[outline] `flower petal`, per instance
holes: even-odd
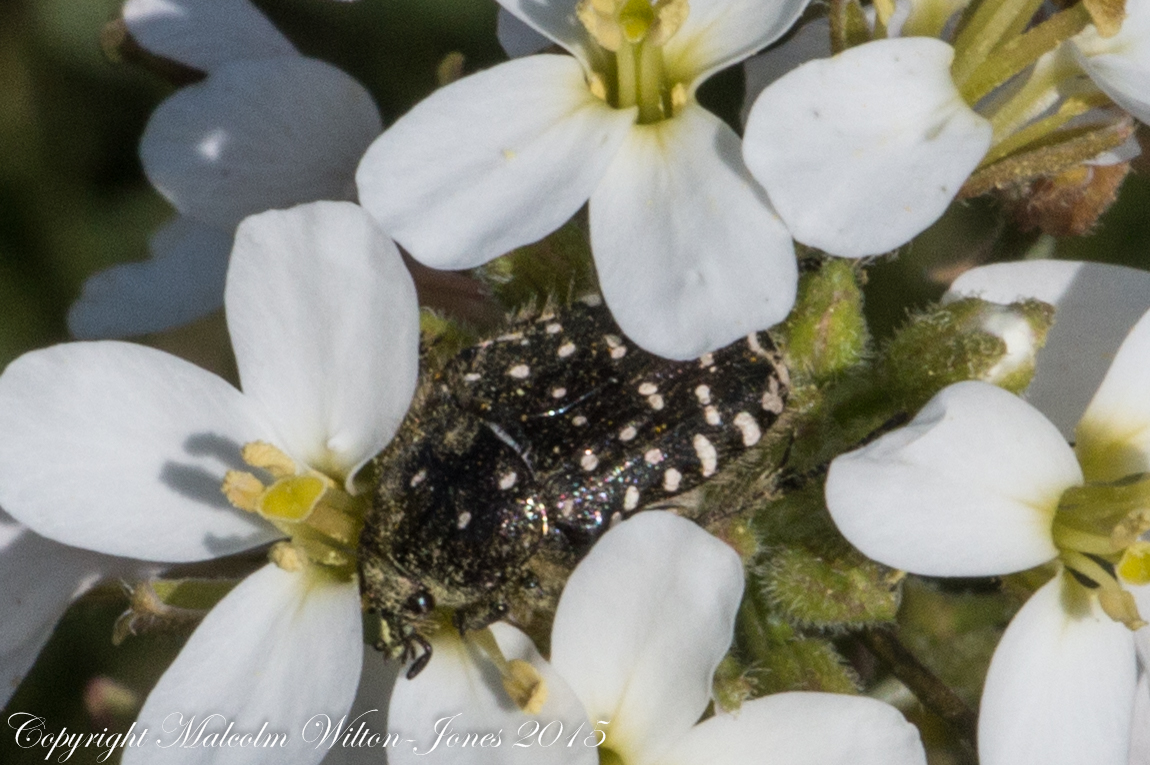
[[[800,16],[810,0],[690,0],[688,17],[664,47],[667,74],[671,81],[687,83],[692,91],[714,72],[749,57],[782,36]]]
[[[554,43],[551,39],[539,33],[531,26],[504,8],[500,8],[497,17],[497,37],[503,49],[510,58],[517,58],[538,53]]]
[[[590,44],[589,35],[577,18],[575,8],[578,0],[497,0],[500,6],[506,11],[540,34],[557,43],[570,52],[584,65],[597,56],[596,46]]]
[[[353,177],[357,161],[382,128],[378,113],[369,93],[354,79],[329,64],[300,56],[225,64],[214,70],[205,81],[183,88],[163,102],[153,114],[141,140],[140,155],[149,180],[182,213],[218,228],[231,229],[246,215],[319,199],[351,199],[354,195]]]
[[[918,731],[893,706],[868,698],[815,692],[788,692],[748,701],[734,714],[719,714],[695,727],[671,751],[665,761],[669,765],[758,765],[766,761],[763,753],[770,753],[770,765],[926,765],[925,755]]]
[[[988,576],[1026,569],[1053,559],[1057,553],[1051,537],[1051,523],[1062,491],[1083,481],[1073,452],[1050,422],[1029,404],[1003,390],[981,382],[963,382],[948,387],[935,396],[910,424],[832,462],[826,484],[826,503],[839,529],[852,544],[874,560],[915,573],[942,576]]]
[[[1112,480],[1150,469],[1150,397],[1146,394],[1150,386],[1150,312],[1138,321],[1122,343],[1102,382],[1087,408],[1077,429],[1076,450],[1088,478],[1101,481]]]
[[[1128,756],[1128,765],[1145,765],[1150,762],[1150,675],[1145,669],[1139,673],[1132,713],[1132,721],[1130,735],[1130,750]]]
[[[744,157],[753,175],[763,184],[775,206],[797,240],[836,255],[855,257],[883,253],[908,241],[940,217],[990,146],[991,125],[964,103],[949,75],[953,49],[940,41],[923,37],[877,41],[854,47],[830,59],[806,63],[765,89],[750,112],[744,140]]]
[[[185,726],[190,726],[192,741],[199,726],[205,725],[205,736],[230,728],[238,743],[243,734],[257,735],[266,723],[261,742],[269,735],[287,736],[284,747],[228,746],[227,761],[243,764],[306,765],[319,762],[327,751],[302,736],[305,729],[326,714],[337,721],[350,709],[359,677],[363,649],[358,587],[355,582],[334,582],[318,571],[289,573],[270,563],[243,581],[209,612],[147,698],[136,725],[149,730],[148,746],[125,749],[123,765],[155,762],[158,755],[165,764],[219,763],[218,747],[181,744]]]
[[[81,339],[93,339],[129,336],[161,331],[188,323],[222,307],[224,283],[232,240],[231,233],[207,226],[180,215],[154,233],[150,243],[151,258],[145,261],[120,264],[95,274],[85,282],[81,296],[69,309],[68,324],[72,335]]]
[[[1134,325],[1150,307],[1150,272],[1108,264],[1047,260],[983,265],[965,272],[952,283],[944,301],[961,297],[978,297],[991,302],[1006,304],[1025,299],[1037,299],[1054,305],[1057,309],[1056,320],[1038,357],[1035,374],[1025,398],[1055,423],[1067,439],[1073,439],[1075,427],[1100,384],[1120,345]]]
[[[356,174],[362,204],[417,260],[436,268],[462,269],[479,265],[516,247],[538,240],[563,224],[585,203],[631,128],[636,110],[614,110],[589,92],[580,65],[568,56],[539,55],[508,62],[471,76],[436,91],[400,119],[370,147]]]
[[[573,572],[561,596],[552,631],[552,665],[569,682],[593,721],[606,720],[607,745],[626,762],[650,761],[662,755],[697,721],[710,700],[713,673],[729,646],[743,587],[743,566],[732,549],[687,520],[665,512],[649,511],[624,521],[603,536]]]
[[[187,362],[154,349],[112,341],[73,343],[28,353],[11,363],[0,378],[0,504],[15,518],[47,538],[108,554],[171,562],[210,559],[265,543],[279,536],[273,527],[256,517],[231,508],[219,490],[226,469],[245,467],[238,456],[242,444],[266,437],[268,428],[255,417],[240,393],[223,380]]]
[[[741,124],[746,125],[749,112],[758,96],[765,88],[798,66],[812,60],[827,58],[832,55],[830,44],[831,37],[829,19],[819,17],[803,25],[792,35],[785,40],[765,51],[749,58],[744,63],[744,104],[740,117]]]
[[[525,635],[509,625],[497,624],[491,626],[506,659],[527,661],[540,672],[549,692],[539,715],[528,716],[511,703],[493,663],[469,641],[465,643],[453,629],[443,629],[432,637],[433,655],[425,669],[411,681],[400,674],[393,691],[387,730],[415,743],[391,750],[388,757],[391,765],[427,762],[428,756],[441,756],[454,765],[502,765],[506,763],[559,763],[575,765],[595,765],[598,761],[598,751],[582,744],[589,728],[584,710],[566,682],[543,660]],[[477,742],[468,747],[451,749],[444,741],[451,733],[476,735]],[[562,739],[579,732],[574,744],[568,748],[565,740],[543,747],[538,739],[544,726],[554,721],[542,743],[548,743],[559,728]],[[495,733],[485,746],[482,736]]]
[[[1136,671],[1135,655],[1129,630],[1104,615],[1092,597],[1083,611],[1068,612],[1061,574],[1038,590],[1012,620],[994,654],[984,686],[979,717],[978,746],[981,765],[1079,765],[1087,761],[1099,765],[1126,765]]]
[[[1133,0],[1125,4],[1125,16],[1118,34],[1104,38],[1092,24],[1072,40],[1072,47],[1079,63],[1098,87],[1124,109],[1143,122],[1150,122],[1150,89],[1146,86],[1150,74],[1150,3]]]
[[[391,692],[401,668],[399,662],[388,660],[382,652],[365,649],[357,693],[346,719],[332,718],[328,715],[321,716],[308,728],[304,740],[315,746],[321,746],[327,751],[322,765],[384,765],[386,758],[381,749],[387,738],[387,725]],[[368,732],[361,739],[357,733],[361,723]],[[351,739],[345,742],[344,732],[351,730]],[[380,735],[373,746],[371,735]]]
[[[5,616],[0,622],[0,708],[4,707],[55,628],[56,623],[72,601],[103,577],[130,574],[133,570],[132,562],[58,544],[35,534],[0,511],[0,596],[0,612]]]
[[[228,322],[244,392],[263,407],[280,437],[279,444],[308,465],[350,479],[357,469],[388,443],[405,415],[415,388],[418,368],[419,312],[414,284],[394,244],[381,232],[368,214],[350,202],[318,202],[283,211],[271,211],[246,219],[238,228],[226,296]]]
[[[691,359],[783,320],[793,305],[798,276],[791,237],[741,163],[738,138],[726,124],[696,104],[686,107],[680,115],[659,123],[634,127],[591,199],[590,215],[592,247],[603,295],[622,331],[646,350],[673,359]]]
[[[133,38],[151,52],[207,72],[230,61],[297,55],[294,47],[255,6],[246,0],[215,0],[208,2],[193,0],[128,0],[123,6],[123,18]]]

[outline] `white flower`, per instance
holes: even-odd
[[[839,762],[880,765],[925,764],[917,732],[895,709],[870,698],[816,693],[784,693],[746,702],[739,711],[697,722],[710,702],[713,672],[729,646],[743,587],[742,563],[731,549],[688,521],[668,513],[649,510],[608,531],[573,572],[563,592],[553,624],[550,664],[542,659],[526,636],[506,624],[493,625],[503,660],[529,662],[538,670],[546,687],[546,701],[530,718],[510,703],[492,663],[469,638],[465,643],[447,629],[434,638],[435,657],[415,680],[397,680],[388,729],[417,741],[415,750],[395,749],[388,755],[392,765],[450,756],[453,763],[611,763],[627,765],[712,763],[718,765],[755,762],[812,765]],[[462,712],[451,724],[457,732],[503,731],[500,747],[432,751],[435,722]]]
[[[1127,336],[1079,423],[1073,450],[1052,423],[1026,402],[985,383],[959,383],[941,391],[910,424],[832,462],[826,486],[828,508],[843,534],[865,554],[888,565],[931,576],[988,576],[1024,570],[1057,559],[1060,573],[1031,597],[1011,623],[995,653],[984,687],[979,724],[979,760],[984,764],[1125,763],[1130,742],[1137,668],[1134,632],[1142,623],[1138,610],[1150,610],[1150,545],[1139,538],[1150,526],[1150,489],[1144,474],[1150,467],[1150,317],[1147,313]],[[1015,264],[1015,285],[1029,270],[1039,287],[1055,296],[1099,294],[1098,282],[1128,273],[1054,264]],[[959,286],[962,293],[990,280],[996,275],[984,273]],[[998,296],[1029,296],[1025,288],[1002,287]],[[1097,350],[1080,355],[1078,364],[1093,362]],[[1114,290],[1107,307],[1130,296]]]
[[[783,319],[794,301],[796,268],[790,236],[742,164],[738,135],[694,100],[697,87],[713,72],[742,60],[784,33],[808,0],[692,0],[661,0],[653,4],[604,0],[500,0],[506,10],[574,55],[529,55],[460,80],[431,95],[393,125],[370,147],[356,175],[362,203],[417,260],[438,268],[460,269],[476,266],[554,231],[589,201],[592,249],[604,298],[622,329],[644,348],[669,358],[690,359]]]
[[[1026,18],[1036,6],[1017,3],[975,6],[951,44],[936,38],[954,27],[948,21],[965,4],[947,0],[913,0],[897,4],[908,16],[901,24],[891,17],[890,37],[851,47],[836,56],[803,64],[763,90],[746,121],[744,160],[797,240],[840,256],[857,257],[882,253],[904,244],[939,218],[975,170],[1046,143],[1067,140],[1058,131],[1077,118],[1080,126],[1099,126],[1112,118],[1097,111],[1109,103],[1099,88],[1136,116],[1147,114],[1150,8],[1131,0],[1128,17],[1117,37],[1101,38],[1084,3],[1042,21]],[[1130,159],[1130,144],[1097,156],[1099,164]],[[1022,30],[1040,27],[1043,32],[1022,38]],[[1084,68],[1099,85],[1096,89],[1083,75]]]
[[[23,355],[0,374],[0,501],[15,517],[45,537],[104,553],[167,562],[209,560],[287,537],[290,541],[273,548],[275,562],[248,576],[210,612],[147,699],[139,723],[161,738],[184,716],[220,713],[240,731],[255,733],[264,722],[299,746],[303,724],[317,712],[337,717],[351,705],[363,658],[361,613],[354,558],[364,503],[353,480],[358,469],[389,441],[404,416],[417,379],[418,314],[414,287],[395,248],[360,207],[328,201],[254,216],[239,226],[228,276],[225,304],[243,392],[210,373],[150,348],[112,341],[61,345]],[[316,763],[324,751],[305,749],[263,751],[261,762]],[[208,762],[211,749],[165,749],[165,761]],[[152,746],[127,752],[125,763],[143,761],[156,751]]]
[[[837,56],[803,64],[763,91],[747,116],[743,157],[797,240],[840,256],[856,257],[881,253],[908,241],[941,215],[991,146],[991,125],[964,102],[949,73],[954,50],[942,41],[926,38],[904,38],[871,42],[847,50]]]
[[[150,242],[151,260],[119,265],[91,277],[69,315],[69,328],[77,338],[96,338],[143,334],[183,324],[221,307],[227,262],[235,226],[247,215],[320,199],[354,200],[354,170],[363,152],[382,129],[378,112],[367,90],[332,65],[301,55],[248,0],[127,0],[122,16],[133,37],[151,52],[207,73],[206,80],[178,90],[154,111],[141,141],[140,154],[147,178],[175,207],[180,215],[158,231]]]

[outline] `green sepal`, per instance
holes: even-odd
[[[755,684],[746,667],[729,653],[720,663],[713,677],[712,694],[716,707],[722,711],[728,713],[736,712],[754,694]]]
[[[744,677],[750,680],[756,697],[772,693],[799,690],[856,694],[859,686],[856,675],[845,663],[832,644],[824,639],[804,636],[783,619],[773,614],[755,595],[754,589],[749,589],[740,610],[736,632],[738,650],[750,663]],[[755,588],[753,576],[749,586]]]
[[[839,630],[865,627],[892,621],[897,613],[900,597],[898,582],[892,570],[865,558],[842,538],[825,507],[822,481],[815,480],[761,509],[754,519],[765,551],[753,565],[762,600],[775,613],[797,626]]]
[[[577,220],[573,220],[538,242],[519,248],[476,269],[473,273],[490,288],[495,298],[509,311],[541,308],[546,302],[564,304],[581,295],[597,291],[598,285],[587,234]]]
[[[164,604],[176,608],[210,610],[238,584],[235,580],[227,579],[186,578],[171,580],[160,579],[151,581],[151,588]]]
[[[478,333],[472,328],[452,319],[433,309],[424,307],[420,309],[421,355],[421,365],[425,372],[435,371],[465,348],[475,344],[479,338]]]
[[[113,628],[112,643],[119,646],[128,636],[148,633],[190,630],[203,619],[210,610],[238,584],[238,580],[228,579],[185,578],[181,579],[154,579],[141,582],[132,587],[129,594],[129,607],[117,620]]]
[[[959,198],[970,198],[995,190],[1010,190],[1039,177],[1052,176],[1089,160],[1126,142],[1135,131],[1135,124],[1129,116],[1124,116],[1104,125],[1085,128],[1070,128],[1049,133],[1043,139],[973,173],[960,190]]]
[[[818,270],[804,274],[800,279],[795,307],[777,334],[784,350],[785,360],[793,379],[807,378],[816,383],[831,379],[863,362],[869,352],[870,338],[862,308],[863,301],[856,264],[850,260],[835,258],[826,260]]]
[[[761,566],[764,594],[778,611],[801,626],[829,629],[859,628],[894,621],[900,600],[900,589],[892,571],[852,550],[835,557],[820,555],[802,548],[777,549]]]

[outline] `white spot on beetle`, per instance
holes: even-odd
[[[619,346],[611,349],[610,353],[610,357],[615,360],[622,359],[626,354],[628,349],[624,346]]]
[[[716,472],[718,456],[715,447],[706,437],[701,434],[696,434],[693,439],[692,444],[697,456],[701,463],[702,467],[702,475],[707,478]]]
[[[736,427],[741,431],[742,435],[743,445],[749,447],[755,445],[760,440],[762,433],[759,425],[755,418],[746,411],[742,411],[737,414],[733,421]]]
[[[704,353],[699,359],[700,367],[705,368],[712,367],[714,364],[714,358],[713,353]]]
[[[655,448],[647,451],[644,455],[645,462],[650,465],[655,465],[661,463],[664,459],[664,453],[659,449]]]
[[[596,294],[588,294],[579,300],[589,307],[597,307],[603,304],[602,298]]]
[[[640,498],[640,491],[636,486],[632,485],[626,489],[624,500],[624,510],[629,511],[633,510],[638,506]]]
[[[669,468],[664,472],[663,483],[664,490],[670,493],[678,491],[682,479],[682,475],[676,468]]]
[[[498,485],[501,490],[507,490],[513,487],[517,481],[517,472],[512,471],[503,475],[500,479]]]
[[[562,325],[556,322],[552,322],[546,326],[546,332],[549,334],[556,334],[562,331]]]
[[[466,528],[472,519],[471,512],[465,511],[460,513],[457,519],[457,528],[461,530]]]
[[[705,419],[708,424],[713,426],[717,426],[721,424],[721,417],[716,407],[712,405],[705,406],[704,413]]]
[[[526,379],[530,374],[530,368],[525,364],[519,364],[510,368],[507,373],[510,377],[517,379]]]
[[[629,425],[620,431],[618,438],[622,441],[627,442],[633,440],[637,434],[637,429],[633,426]]]
[[[599,460],[595,454],[589,451],[582,456],[580,461],[581,467],[588,472],[593,470],[599,465]]]
[[[655,394],[648,396],[647,401],[648,404],[653,410],[658,411],[663,409],[665,404],[663,397],[659,394]]]
[[[609,524],[609,528],[613,528],[619,524],[623,519],[621,513],[615,512],[611,517]]]
[[[709,386],[702,384],[696,388],[694,392],[698,400],[701,405],[707,405],[711,403],[711,392]]]
[[[761,400],[761,405],[763,410],[776,414],[781,414],[784,408],[784,403],[779,390],[779,384],[776,379],[771,378],[768,384],[768,388],[763,394]]]
[[[522,332],[511,333],[505,334],[496,338],[496,342],[511,342],[521,340],[525,337]]]
[[[565,499],[560,504],[560,512],[563,517],[567,518],[572,515],[574,508],[574,499]]]
[[[576,351],[576,346],[570,342],[566,342],[558,348],[557,355],[561,358],[566,358],[572,355]]]
[[[557,387],[551,390],[551,396],[556,399],[560,399],[567,395],[567,389],[563,387]]]
[[[587,424],[588,421],[586,417],[582,415],[576,415],[572,420],[572,424],[577,427],[580,427]]]
[[[417,486],[425,480],[427,476],[427,469],[421,469],[410,479],[409,486],[413,488]]]
[[[656,384],[649,382],[643,382],[638,387],[639,394],[645,396],[650,396],[654,394],[658,391],[658,387]]]
[[[468,373],[463,376],[463,380],[469,383],[476,382],[480,380],[482,376],[477,373]]]

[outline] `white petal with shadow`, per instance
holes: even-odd
[[[164,101],[152,114],[141,141],[140,156],[149,180],[181,213],[213,226],[229,230],[247,215],[320,199],[346,200],[354,198],[354,172],[359,159],[381,129],[379,114],[369,93],[350,76],[324,62],[302,56],[229,63],[213,71],[205,81],[181,89]]]
[[[104,553],[167,562],[211,559],[263,544],[280,535],[260,518],[231,508],[219,489],[226,469],[247,469],[238,453],[244,443],[267,437],[270,427],[262,422],[239,391],[219,378],[187,362],[154,349],[113,341],[65,344],[25,354],[10,364],[0,377],[0,502],[15,518],[47,538]]]

